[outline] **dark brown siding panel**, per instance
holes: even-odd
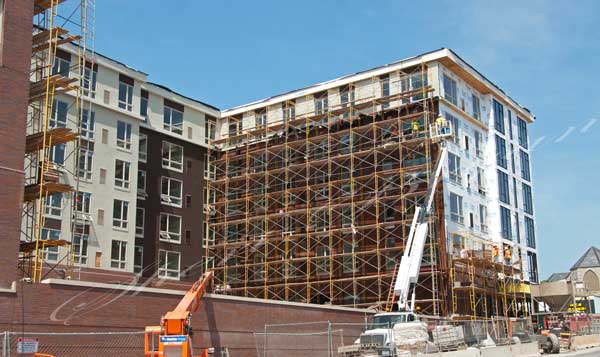
[[[177,110],[181,112],[184,112],[184,106],[180,104],[170,100],[166,99],[164,99],[164,105]]]
[[[134,84],[134,79],[128,76],[121,74],[119,74],[119,81],[133,86]]]

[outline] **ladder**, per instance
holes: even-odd
[[[389,312],[392,311],[396,298],[396,295],[394,291],[394,282],[396,281],[397,273],[398,275],[399,264],[396,264],[393,272],[387,299],[385,307],[385,311]]]

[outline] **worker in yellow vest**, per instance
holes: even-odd
[[[419,132],[419,123],[417,119],[413,119],[412,123],[412,127],[413,135],[415,135],[416,137],[418,130]]]
[[[447,131],[446,124],[446,120],[441,114],[437,117],[436,121],[436,125],[438,130],[438,135],[442,135],[446,134],[446,129]]]

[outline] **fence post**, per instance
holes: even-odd
[[[330,321],[328,319],[328,357],[333,357],[333,351],[332,334],[332,326]]]
[[[268,343],[267,334],[267,324],[265,324],[264,331],[264,342],[263,353],[263,357],[267,357],[267,341]]]

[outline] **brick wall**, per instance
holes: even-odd
[[[159,325],[162,314],[175,307],[183,294],[169,290],[159,294],[156,289],[147,289],[143,292],[136,293],[119,288],[109,289],[106,285],[77,282],[64,283],[18,285],[17,294],[0,294],[0,331],[6,330],[40,332],[131,331],[142,331],[146,325]],[[324,321],[361,324],[369,313],[364,310],[356,310],[332,307],[268,301],[244,298],[212,295],[202,299],[200,310],[193,315],[194,347],[203,347],[228,348],[232,356],[256,356],[256,333],[263,333],[265,324],[299,323],[303,322]],[[311,355],[305,352],[324,346],[312,346],[305,340],[286,337],[282,342],[289,341],[295,351],[304,351],[285,355]],[[346,343],[352,343],[352,335],[346,334]],[[289,331],[285,328],[278,328],[278,332]],[[326,325],[321,324],[319,328],[326,331]],[[294,330],[290,328],[290,332],[298,332],[303,330]]]
[[[0,39],[0,184],[1,188],[0,193],[0,228],[0,266],[4,267],[0,278],[0,288],[6,288],[10,286],[11,282],[17,279],[18,273],[16,267],[20,234],[23,187],[23,177],[25,135],[29,82],[28,72],[30,67],[31,57],[32,24],[33,8],[32,1],[24,0],[4,0],[4,7],[2,39]]]

